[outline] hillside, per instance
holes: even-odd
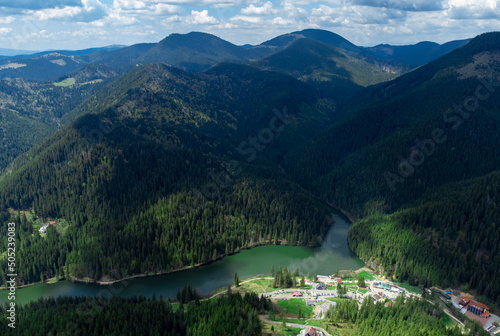
[[[390,60],[406,64],[412,67],[417,67],[430,62],[468,43],[470,39],[462,40],[451,41],[443,44],[439,44],[434,42],[421,42],[414,45],[408,45],[396,46],[384,44],[366,48],[370,52],[379,59]]]
[[[498,179],[489,179],[488,174],[495,174],[500,166],[499,156],[500,98],[495,92],[500,72],[499,51],[500,33],[490,33],[478,36],[466,45],[434,61],[392,81],[366,90],[356,101],[349,104],[351,117],[342,123],[334,126],[284,159],[285,169],[317,195],[357,217],[366,219],[353,227],[350,238],[354,250],[367,259],[382,263],[388,272],[394,272],[399,279],[421,284],[463,285],[467,282],[482,293],[495,299],[499,298],[500,288],[492,285],[484,278],[476,278],[480,269],[498,270],[499,248],[477,243],[488,241],[488,235],[498,234],[495,224],[494,192],[498,186]],[[454,193],[454,184],[467,182],[475,190],[482,190],[488,186],[488,193],[475,197],[466,191]],[[488,202],[477,200],[491,193]],[[477,223],[475,231],[470,229],[471,223]],[[456,201],[461,207],[450,206]],[[383,253],[379,250],[382,246],[387,246]]]
[[[272,161],[286,153],[286,144],[299,137],[309,137],[332,117],[315,107],[322,98],[304,83],[279,73],[260,71],[248,66],[233,64],[223,64],[201,74],[192,74],[162,65],[144,65],[132,70],[103,89],[109,97],[94,98],[103,105],[87,105],[93,113],[85,113],[26,154],[16,160],[0,185],[0,193],[4,211],[2,217],[8,219],[7,208],[19,210],[32,208],[37,217],[68,221],[69,225],[62,231],[49,229],[46,237],[40,237],[31,219],[20,214],[21,241],[26,247],[20,253],[19,282],[28,283],[56,275],[63,275],[81,278],[120,278],[131,274],[178,269],[212,260],[255,244],[272,243],[314,245],[327,228],[328,210],[280,172]],[[44,258],[37,258],[43,250]]]
[[[0,127],[2,134],[0,157],[0,171],[4,170],[18,155],[24,153],[60,127],[64,115],[100,89],[108,78],[115,76],[113,72],[101,67],[89,66],[83,68],[76,72],[52,82],[38,82],[19,78],[0,80]]]
[[[341,85],[348,85],[354,83],[361,86],[366,86],[393,79],[397,74],[383,70],[364,60],[361,55],[352,53],[338,47],[334,47],[330,45],[310,39],[303,38],[297,40],[285,49],[262,60],[255,63],[256,67],[282,72],[306,82],[335,82]]]

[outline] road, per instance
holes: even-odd
[[[262,322],[273,324],[282,324],[282,322],[278,321],[271,321],[269,320],[267,315],[260,315],[259,317]],[[307,325],[303,325],[294,323],[286,323],[286,325],[291,327],[296,328],[304,329],[308,327]],[[326,336],[333,336],[330,334],[325,330],[323,328],[314,326],[314,328],[320,331]]]

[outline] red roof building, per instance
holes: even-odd
[[[50,222],[46,225],[55,225],[56,223],[56,221],[51,221],[53,222]]]
[[[295,297],[302,297],[303,293],[300,291],[294,291],[293,293],[292,291],[292,296]]]
[[[342,284],[342,279],[340,278],[336,278],[337,284]]]
[[[305,330],[305,336],[315,336],[317,335],[316,330],[314,327],[307,327]]]
[[[472,300],[471,301],[469,297],[462,297],[459,302],[462,306],[467,307],[467,311],[474,313],[476,315],[480,316],[484,318],[489,318],[490,316],[489,307],[482,303]]]
[[[460,305],[465,306],[470,302],[470,298],[467,296],[465,297],[461,297],[459,303]]]

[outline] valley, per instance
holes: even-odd
[[[103,301],[110,314],[138,314],[136,306],[152,313],[133,321],[148,320],[160,311],[166,318],[152,328],[197,336],[227,326],[237,335],[285,332],[287,323],[306,325],[301,310],[308,311],[308,324],[339,334],[389,335],[391,331],[406,329],[426,335],[484,335],[483,328],[450,308],[450,302],[427,301],[405,289],[443,288],[461,291],[497,310],[500,301],[499,264],[500,131],[499,54],[500,33],[494,32],[440,45],[430,43],[402,46],[358,47],[335,33],[317,29],[307,29],[278,36],[258,45],[241,47],[208,33],[171,34],[159,42],[68,52],[63,51],[5,58],[0,65],[0,145],[0,236],[7,237],[9,223],[15,223],[17,303],[21,320],[30,331],[36,327],[25,318],[43,319],[38,305],[67,317],[81,301],[86,308]],[[289,296],[269,301],[262,295],[270,290],[305,290],[302,279],[314,286],[318,274],[346,280],[347,298],[338,284],[322,319],[313,320],[305,301],[292,306]],[[370,294],[376,280],[371,278],[367,289],[352,271],[397,283],[402,296],[381,295],[380,302]],[[7,239],[0,241],[0,286],[7,286]],[[240,306],[242,317],[225,313],[230,305]],[[1,290],[0,306],[8,304],[7,291]],[[97,325],[105,331],[108,321],[99,315]],[[279,279],[268,279],[271,268],[281,274]],[[283,319],[283,309],[299,310]],[[81,328],[91,328],[83,318],[78,322]],[[419,319],[410,318],[415,310],[421,313]]]

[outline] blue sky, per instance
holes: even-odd
[[[31,50],[62,49],[78,49],[115,44],[128,45],[141,42],[156,42],[172,33],[186,33],[192,31],[201,31],[211,33],[237,44],[257,44],[281,34],[308,28],[326,29],[341,35],[357,45],[369,46],[381,43],[405,44],[428,40],[441,43],[451,40],[473,37],[483,32],[500,30],[500,0],[333,0],[321,1],[311,0],[283,1],[250,0],[29,0],[0,0],[0,48]]]

